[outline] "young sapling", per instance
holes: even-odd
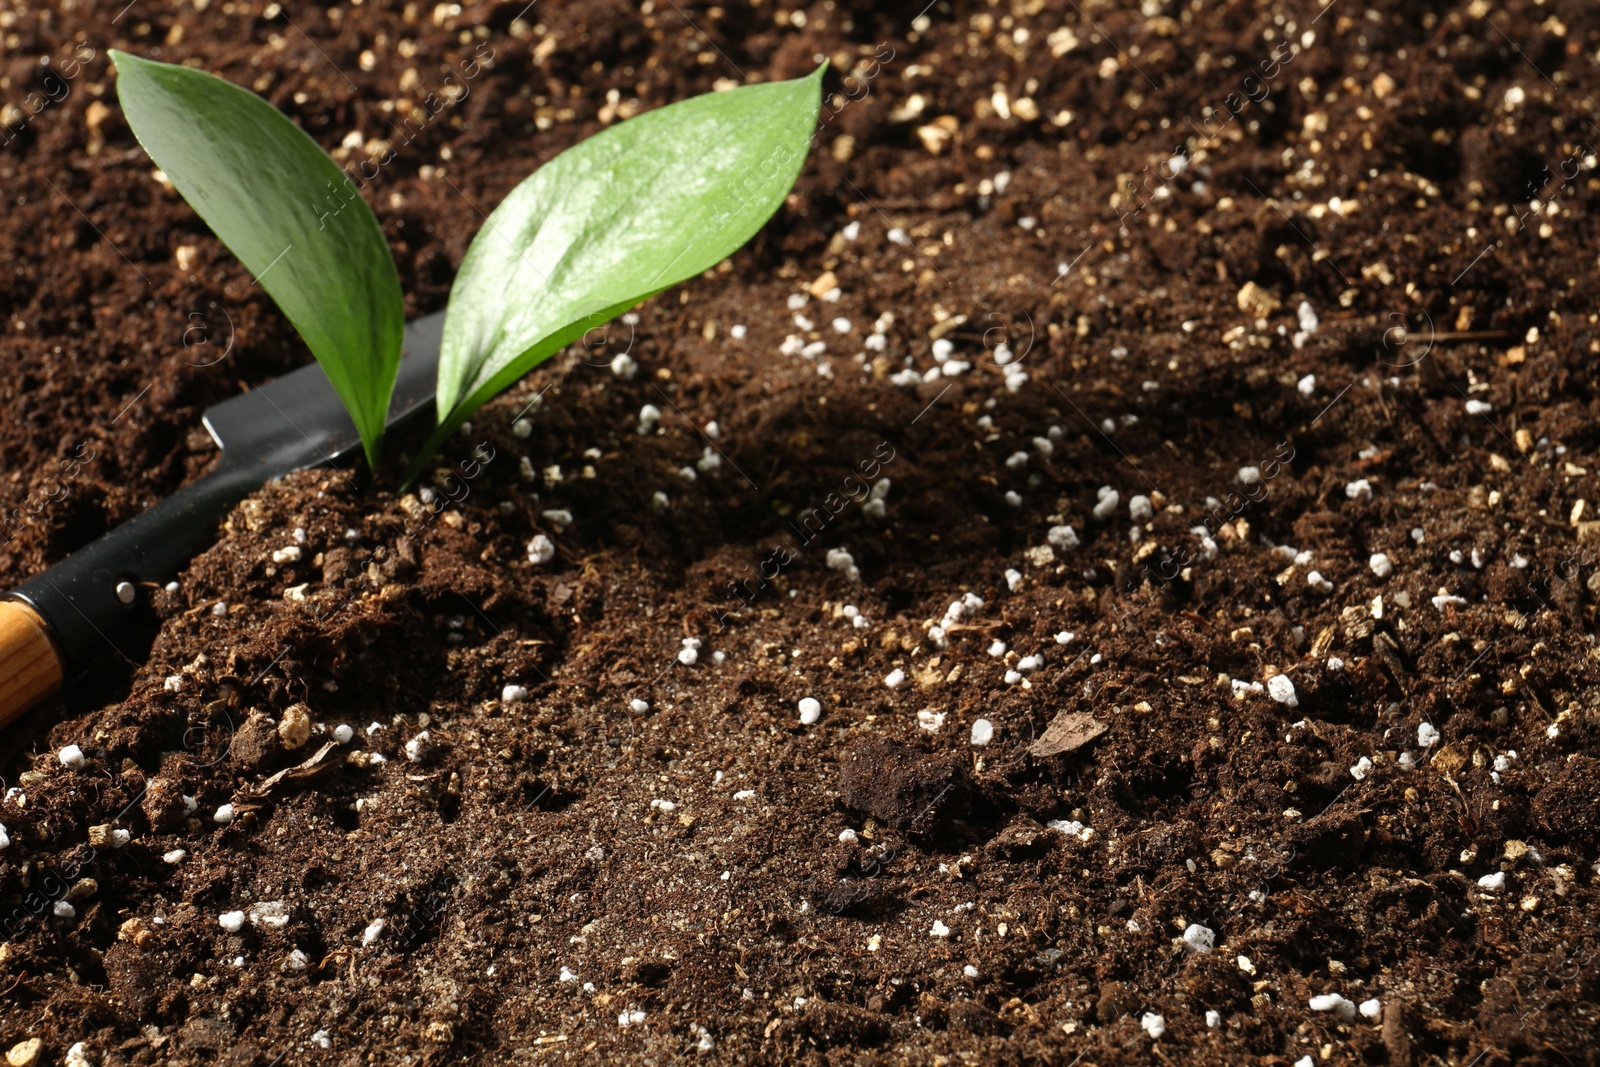
[[[651,297],[716,265],[749,240],[784,202],[813,142],[825,63],[803,79],[741,86],[664,106],[613,125],[559,154],[516,187],[487,219],[466,253],[449,296],[438,363],[435,431],[412,464],[406,482],[414,481],[447,437],[473,413],[551,355]],[[301,129],[263,98],[208,73],[112,51],[119,99],[134,134],[171,183],[241,261],[299,331],[352,416],[370,463],[375,465],[399,363],[404,325],[399,277],[376,217],[345,172]],[[635,361],[619,356],[612,369],[622,378],[632,377]],[[341,208],[327,211],[330,193]]]

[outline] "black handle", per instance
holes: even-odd
[[[231,462],[225,454],[212,471],[13,590],[10,595],[29,604],[48,625],[68,674],[84,667],[93,656],[115,646],[109,636],[138,602],[138,583],[163,583],[176,577],[191,559],[214,541],[217,522],[228,510],[269,479],[274,470],[267,464]]]

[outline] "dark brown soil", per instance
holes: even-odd
[[[16,584],[200,473],[213,455],[201,411],[307,358],[249,276],[156,177],[116,109],[108,47],[192,63],[261,91],[330,147],[387,135],[397,155],[364,189],[392,240],[413,315],[438,310],[480,216],[538,164],[621,115],[741,81],[797,76],[827,56],[839,96],[791,201],[750,248],[611,329],[608,348],[567,352],[484,412],[441,462],[493,450],[454,504],[393,494],[406,439],[383,472],[308,471],[262,490],[91,673],[6,733],[0,1043],[42,1042],[38,1062],[152,1063],[753,1062],[1594,1064],[1600,995],[1600,653],[1596,647],[1597,247],[1593,161],[1600,15],[1579,3],[937,3],[918,21],[861,4],[580,3],[319,6],[115,1],[2,10],[0,334],[8,417],[0,423],[1,579]],[[396,119],[489,49],[466,98],[403,130]],[[937,336],[971,371],[908,386],[895,375],[932,370]],[[1324,993],[1377,1004],[1373,1018],[1310,1007]],[[290,751],[280,737],[299,704],[313,736]],[[628,347],[641,372],[623,381],[604,366]],[[543,567],[525,553],[539,532],[559,546]],[[1191,924],[1213,932],[1213,953],[1184,949]],[[944,630],[929,634],[966,593],[982,600]],[[1007,386],[1002,339],[1028,377]],[[636,432],[644,404],[664,412],[657,431]],[[1302,300],[1321,320],[1296,346]],[[1264,691],[1282,673],[1298,706]]]

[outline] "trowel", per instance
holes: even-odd
[[[214,541],[218,522],[234,506],[265,483],[298,470],[333,464],[361,449],[360,436],[324,371],[315,362],[206,410],[202,422],[222,453],[206,474],[0,598],[0,728],[46,698],[101,655],[112,650],[111,635],[139,610],[142,592],[174,580],[191,559]],[[444,314],[437,313],[409,324],[386,425],[390,430],[432,407]]]

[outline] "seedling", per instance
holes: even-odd
[[[751,238],[781,205],[804,163],[817,119],[823,66],[801,80],[745,86],[668,105],[608,128],[558,155],[515,188],[487,219],[466,253],[448,300],[436,388],[437,427],[410,470],[411,481],[459,424],[545,359],[619,314],[721,261]],[[325,371],[360,433],[369,463],[375,466],[400,357],[404,317],[397,271],[376,217],[345,172],[302,130],[263,98],[208,73],[113,52],[119,99],[136,138],[181,194],[280,307]]]

